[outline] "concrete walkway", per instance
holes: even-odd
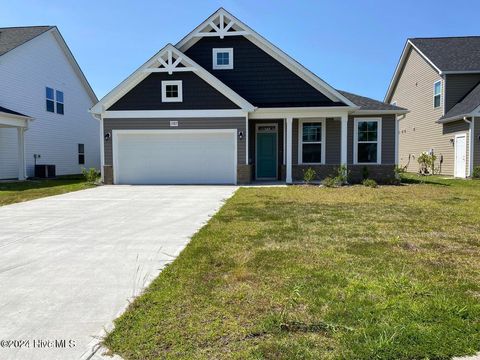
[[[162,267],[176,257],[195,233],[237,188],[230,186],[106,186],[7,206],[0,207],[0,359],[76,359],[88,356],[92,345],[98,342],[96,338],[124,309],[131,297],[136,295],[157,276]]]

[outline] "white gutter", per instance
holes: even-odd
[[[402,114],[401,116],[396,116],[395,121],[395,165],[399,166],[399,122],[406,117],[406,114]]]

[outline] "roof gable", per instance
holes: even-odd
[[[254,106],[235,92],[222,82],[172,45],[168,44],[116,87],[101,99],[90,111],[95,114],[101,114],[136,86],[150,74],[155,73],[165,73],[172,74],[175,72],[195,72],[195,74],[221,93],[242,109],[246,111],[253,111]]]
[[[52,26],[30,26],[28,27],[22,27],[0,28],[0,56],[31,40],[36,37],[49,30],[55,28]]]
[[[231,14],[224,9],[220,8],[185,37],[180,42],[176,44],[177,48],[185,52],[203,37],[218,37],[221,39],[231,36],[243,36],[256,45],[313,87],[334,102],[342,102],[348,106],[354,107],[357,106],[331,86],[303,66],[281,50]]]
[[[33,26],[29,27],[0,28],[0,56],[4,55],[18,47],[46,33],[51,33],[54,38],[55,39],[84,87],[92,102],[96,103],[98,100],[92,88],[64,39],[56,26]]]

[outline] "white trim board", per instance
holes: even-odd
[[[238,109],[215,110],[142,110],[120,111],[104,111],[102,118],[116,118],[118,119],[123,118],[192,118],[215,117],[245,117],[245,111]]]
[[[218,79],[213,75],[177,49],[172,44],[168,44],[153,56],[106,95],[94,106],[89,111],[95,114],[102,114],[112,105],[132,89],[152,72],[156,69],[165,68],[167,72],[174,72],[180,69],[185,69],[181,67],[177,68],[177,65],[180,63],[186,67],[188,71],[193,71],[198,76],[209,84],[245,111],[253,111],[255,107]],[[174,61],[173,57],[177,58]]]
[[[333,101],[340,101],[351,107],[356,107],[356,105],[323,80],[284,52],[227,11],[223,8],[220,8],[174,46],[184,52],[199,40],[205,34],[201,34],[201,30],[206,27],[218,18],[223,19],[227,19],[241,29],[241,33],[237,31],[236,36],[244,36],[249,40],[312,86]]]

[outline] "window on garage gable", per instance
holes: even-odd
[[[182,81],[180,80],[173,80],[169,81],[162,81],[162,102],[182,102],[183,100],[183,92]]]

